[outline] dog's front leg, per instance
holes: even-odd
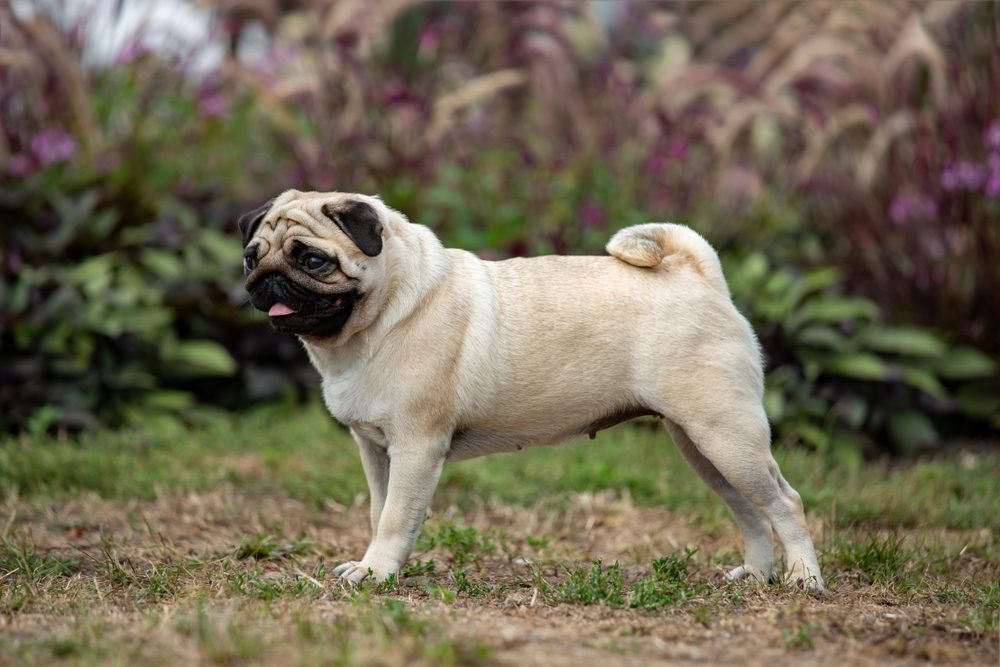
[[[351,432],[357,443],[363,468],[369,488],[370,500],[370,520],[372,540],[377,533],[379,521],[385,503],[388,485],[389,467],[389,457],[385,447],[363,436],[352,427]]]
[[[344,563],[334,570],[332,574],[352,583],[359,583],[367,579],[381,582],[393,574],[397,574],[412,550],[431,499],[441,474],[447,450],[445,443],[426,442],[392,443],[388,449],[389,469],[386,499],[372,541],[361,561]]]

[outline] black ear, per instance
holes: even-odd
[[[241,216],[238,221],[238,226],[242,234],[242,243],[244,248],[248,245],[262,221],[269,211],[275,199],[273,198],[261,206]]]
[[[382,250],[382,225],[374,208],[368,204],[358,201],[352,201],[341,204],[327,204],[322,207],[323,213],[334,221],[337,225],[357,246],[362,252],[371,257],[379,255]]]

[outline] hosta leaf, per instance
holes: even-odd
[[[765,390],[764,401],[764,407],[768,417],[773,423],[779,423],[783,418],[785,411],[785,402],[784,393],[779,389],[769,388]]]
[[[996,363],[988,356],[971,347],[962,347],[947,351],[935,364],[939,375],[947,379],[971,379],[991,376],[996,371]]]
[[[141,402],[142,406],[164,410],[183,410],[191,407],[196,403],[195,396],[189,392],[174,390],[158,390],[146,394]]]
[[[957,391],[957,403],[960,410],[970,416],[989,419],[995,426],[1000,420],[1000,389],[978,384],[968,384]]]
[[[926,330],[914,327],[872,327],[864,331],[861,337],[867,347],[880,351],[904,355],[928,357],[936,357],[945,353],[947,349],[945,343]]]
[[[919,389],[932,396],[940,400],[944,400],[948,398],[947,391],[934,375],[925,370],[911,367],[903,367],[901,370],[902,379],[909,385]]]
[[[887,379],[889,368],[885,361],[875,355],[862,353],[844,354],[828,358],[822,365],[824,372],[862,380],[883,380]]]
[[[848,395],[837,401],[834,407],[834,411],[838,417],[844,421],[847,425],[853,429],[857,429],[861,427],[868,414],[868,402],[864,399],[860,397],[852,395]]]
[[[789,326],[794,327],[801,326],[811,322],[839,322],[856,319],[872,319],[878,315],[878,307],[872,302],[866,299],[858,298],[846,298],[826,296],[818,296],[807,300],[789,319]]]
[[[802,276],[801,282],[804,292],[807,293],[823,289],[836,283],[840,278],[840,272],[838,268],[834,267],[825,267],[811,271]]]
[[[179,277],[184,274],[184,265],[180,258],[174,253],[158,249],[145,249],[142,253],[141,261],[144,266],[151,271],[154,276],[171,280]]]
[[[935,444],[938,438],[938,434],[931,420],[924,414],[911,410],[901,410],[890,413],[888,421],[889,432],[895,442],[903,451],[912,453],[931,446]]]
[[[201,340],[179,341],[164,348],[162,359],[168,366],[180,366],[169,370],[177,370],[183,373],[202,375],[232,375],[236,370],[236,363],[227,350],[221,345],[213,341]]]
[[[829,349],[835,351],[840,351],[845,348],[847,342],[843,334],[831,326],[819,325],[806,326],[794,335],[795,343]]]

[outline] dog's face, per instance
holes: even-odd
[[[365,317],[371,294],[378,286],[381,269],[382,240],[384,207],[378,200],[361,195],[338,193],[305,193],[290,190],[239,219],[239,227],[243,236],[245,282],[252,306],[267,313],[273,326],[278,330],[312,338],[327,338],[339,336],[347,325]]]

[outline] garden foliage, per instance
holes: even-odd
[[[734,295],[759,332],[769,364],[767,408],[781,439],[839,452],[916,451],[946,434],[996,428],[1000,397],[994,358],[1000,351],[1000,67],[995,10],[988,3],[841,3],[522,3],[302,2],[209,2],[228,56],[207,70],[190,66],[197,50],[171,51],[139,31],[113,62],[80,65],[88,40],[85,19],[0,7],[0,361],[0,420],[4,429],[120,423],[156,415],[193,415],[193,405],[227,405],[299,391],[312,381],[296,343],[271,333],[244,303],[235,217],[287,187],[375,192],[446,241],[492,258],[541,253],[599,252],[616,228],[664,218],[693,225],[720,249]]]

